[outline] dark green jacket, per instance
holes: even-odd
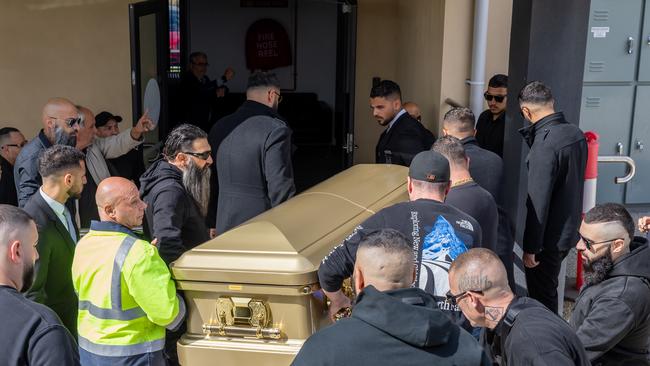
[[[30,199],[23,209],[32,216],[37,226],[39,237],[37,247],[39,258],[36,264],[34,282],[26,294],[27,297],[52,309],[60,318],[64,326],[71,332],[75,339],[77,338],[77,323],[78,299],[74,291],[71,274],[72,261],[74,256],[75,244],[65,227],[38,191]],[[75,233],[79,233],[78,229],[75,224]]]

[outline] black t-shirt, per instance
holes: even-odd
[[[481,148],[491,151],[503,158],[504,135],[505,121],[506,112],[505,111],[495,120],[493,120],[493,116],[489,109],[481,113],[477,121],[476,128],[476,138]]]
[[[13,166],[6,160],[0,156],[0,163],[2,172],[0,178],[0,204],[8,204],[18,206],[16,186],[15,185],[13,170]]]
[[[472,182],[451,188],[446,198],[445,203],[455,207],[474,218],[480,225],[482,232],[482,247],[490,249],[496,252],[496,247],[498,230],[498,213],[497,206],[494,199],[491,194],[480,186],[475,182]]]
[[[358,226],[344,242],[332,250],[323,260],[319,268],[319,280],[323,289],[332,292],[339,290],[344,279],[351,276],[353,272],[357,249],[360,242],[368,233],[378,229],[390,228],[400,232],[410,239],[417,262],[415,286],[421,288],[435,297],[440,309],[452,312],[460,317],[460,310],[445,301],[446,294],[449,290],[448,271],[452,261],[459,255],[472,248],[481,246],[482,238],[480,225],[474,218],[449,205],[434,200],[420,199],[413,201],[399,203],[381,210]]]
[[[54,366],[67,365],[79,365],[78,347],[68,330],[63,326],[55,313],[45,306],[34,302],[26,298],[12,287],[0,285],[0,324],[2,324],[2,332],[0,332],[0,349],[3,353],[0,357],[0,365],[50,365]]]

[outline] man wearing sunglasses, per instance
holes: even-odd
[[[0,176],[0,204],[8,204],[18,206],[17,194],[14,179],[13,169],[16,159],[22,148],[27,142],[24,136],[18,129],[11,127],[5,127],[0,129],[0,172],[2,172]]]
[[[572,365],[583,366],[591,365],[579,338],[562,318],[548,310],[544,305],[531,298],[514,296],[509,286],[505,269],[500,259],[494,252],[484,248],[474,248],[458,256],[449,269],[449,291],[446,297],[450,303],[459,307],[472,326],[486,328],[481,337],[484,348],[499,365],[504,366],[510,365],[523,366],[543,365],[564,366]]]
[[[488,105],[488,109],[481,113],[476,124],[476,139],[481,147],[503,157],[503,151],[504,133],[506,112],[508,79],[507,75],[497,74],[489,79],[487,91],[483,94]]]
[[[650,331],[650,249],[645,238],[634,236],[635,224],[631,216],[621,204],[607,203],[593,207],[585,216],[579,231],[580,238],[577,248],[583,261],[585,283],[578,298],[571,316],[570,323],[585,346],[590,361],[595,365],[650,365]]]
[[[65,98],[56,97],[48,100],[42,111],[42,120],[43,128],[36,137],[26,144],[17,157],[14,169],[14,178],[17,191],[19,207],[23,207],[32,195],[37,192],[42,183],[42,179],[38,171],[37,161],[40,153],[51,146],[59,144],[75,147],[78,133],[80,129],[81,118],[75,105]]]
[[[576,126],[567,122],[562,112],[555,112],[553,96],[550,89],[540,81],[534,81],[523,87],[518,97],[522,116],[531,123],[526,127],[519,130],[530,149],[526,159],[528,171],[527,188],[527,211],[522,245],[527,287],[530,296],[544,304],[553,311],[558,312],[558,277],[561,270],[561,264],[570,249],[574,247],[577,241],[577,231],[581,219],[584,178],[587,155],[587,145],[582,131]]]

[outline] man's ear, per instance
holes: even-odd
[[[72,183],[74,178],[72,174],[70,173],[66,173],[63,177],[63,181],[66,186],[72,186]]]
[[[361,292],[365,287],[365,282],[363,274],[359,267],[355,266],[353,274],[354,282],[353,287],[354,285],[355,293],[357,294],[361,293]]]
[[[412,271],[412,279],[411,284],[414,284],[416,280],[416,275],[418,263],[414,263]]]
[[[19,240],[13,240],[8,247],[7,257],[9,261],[10,261],[15,264],[20,262],[21,255],[21,244]]]
[[[413,191],[413,187],[412,180],[408,175],[407,178],[407,191],[410,195]]]
[[[473,133],[472,136],[476,136],[477,130],[475,129],[473,129]]]
[[[442,130],[442,135],[446,137],[447,135],[448,137],[449,133],[447,129],[443,127]]]
[[[614,253],[621,253],[622,251],[625,246],[625,241],[621,239],[617,239],[612,243],[611,250]]]
[[[445,197],[448,194],[451,188],[451,182],[450,180],[447,184],[445,191]]]

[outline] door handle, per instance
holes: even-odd
[[[632,54],[633,53],[634,43],[634,38],[632,37],[628,37],[627,44],[627,52],[628,54]]]
[[[637,140],[636,143],[636,148],[641,151],[644,150],[644,145],[643,141],[639,140]]]
[[[647,39],[647,43],[650,47],[650,34]]]
[[[624,146],[621,142],[617,142],[616,146],[616,150],[618,154],[619,155],[623,155],[623,150]]]

